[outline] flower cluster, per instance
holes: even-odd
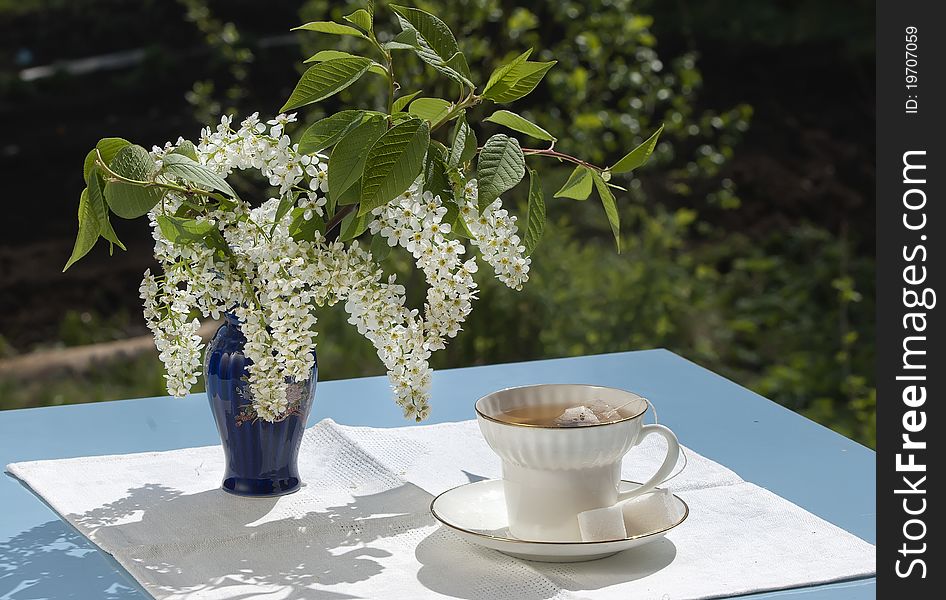
[[[451,225],[442,221],[447,212],[440,199],[429,191],[421,193],[419,184],[415,184],[397,199],[373,211],[375,219],[369,226],[370,232],[380,234],[390,246],[401,246],[410,253],[425,276],[428,286],[425,308],[425,324],[426,342],[431,350],[444,349],[447,338],[455,337],[460,330],[460,326],[472,309],[472,302],[475,298],[476,285],[472,275],[478,270],[475,259],[461,260],[466,248],[459,241],[444,237],[451,232]]]
[[[144,306],[144,318],[153,332],[160,359],[165,364],[167,388],[172,395],[185,396],[196,382],[201,362],[201,339],[197,332],[200,323],[195,319],[189,321],[187,308],[181,302],[183,294],[175,289],[163,288],[148,269],[140,287],[140,293]],[[163,302],[159,302],[158,296],[163,294]],[[159,307],[164,307],[163,314]]]
[[[177,210],[185,199],[172,192],[150,212],[156,255],[164,271],[160,279],[146,272],[141,288],[145,316],[167,369],[168,390],[175,395],[187,394],[199,372],[201,345],[196,314],[215,318],[229,310],[237,316],[247,341],[243,350],[249,362],[249,389],[254,413],[263,420],[276,421],[293,409],[289,384],[308,380],[313,367],[318,307],[343,302],[351,323],[373,344],[387,372],[396,400],[408,417],[426,418],[431,378],[430,355],[458,334],[476,299],[476,258],[464,258],[468,248],[451,235],[451,224],[445,221],[448,211],[439,197],[423,190],[419,181],[393,201],[373,211],[369,231],[409,253],[426,278],[427,290],[423,311],[406,306],[405,288],[383,270],[358,242],[329,241],[315,229],[308,236],[293,236],[291,222],[324,216],[327,185],[325,157],[300,154],[283,130],[295,117],[282,115],[263,124],[255,114],[234,129],[226,116],[215,129],[205,128],[196,149],[199,162],[224,176],[241,169],[258,169],[276,190],[276,195],[255,208],[240,199],[202,211],[195,219],[218,230],[228,249],[226,257],[207,245],[170,243],[160,226],[159,217]],[[497,199],[481,216],[476,208],[476,182],[470,181],[458,206],[473,236],[472,242],[504,283],[518,290],[528,277],[529,262],[517,236],[516,221]],[[157,160],[180,145],[181,141],[152,151]],[[294,202],[295,211],[283,210],[287,201]]]
[[[464,189],[463,200],[460,206],[460,212],[473,236],[473,243],[481,252],[484,260],[493,267],[498,279],[512,289],[521,290],[523,284],[527,281],[531,259],[525,255],[525,247],[521,245],[516,225],[517,218],[503,209],[501,199],[495,200],[480,213],[478,207],[478,190],[475,179],[469,181]]]

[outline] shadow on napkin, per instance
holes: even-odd
[[[411,483],[375,493],[351,496],[352,501],[282,518],[271,518],[279,498],[248,499],[235,497],[218,489],[189,494],[161,485],[147,485],[129,490],[123,498],[84,513],[67,515],[68,519],[90,535],[102,548],[133,563],[147,564],[158,590],[171,594],[212,594],[227,598],[244,593],[288,592],[281,600],[310,597],[309,585],[328,586],[365,581],[383,572],[381,560],[391,556],[391,552],[383,548],[384,540],[429,524],[429,517],[417,519],[418,507],[428,505],[431,496]],[[347,598],[352,596],[321,589],[319,598]],[[245,552],[247,546],[268,548],[264,555]],[[200,559],[210,554],[214,560]]]
[[[418,544],[414,555],[421,565],[417,575],[418,581],[429,590],[452,597],[470,600],[515,596],[519,600],[545,600],[559,594],[561,590],[584,591],[599,589],[648,577],[671,564],[676,555],[676,546],[666,538],[598,560],[576,563],[545,563],[530,561],[514,561],[494,550],[479,547],[466,542],[442,525]]]

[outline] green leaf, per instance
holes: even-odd
[[[459,51],[446,61],[445,65],[451,68],[455,71],[463,76],[463,83],[465,83],[471,88],[475,87],[470,78],[471,77],[469,67],[464,54],[460,51]]]
[[[96,148],[102,156],[102,160],[107,164],[110,164],[117,154],[124,148],[131,145],[131,142],[122,138],[112,137],[108,138],[103,138],[98,141],[96,145]]]
[[[289,226],[289,232],[292,238],[296,240],[314,240],[315,232],[317,231],[324,232],[325,223],[318,215],[313,215],[311,219],[307,220],[304,218],[305,214],[305,210],[297,207],[292,212],[293,218]]]
[[[499,67],[493,71],[484,89],[484,94],[491,90],[501,81],[505,80],[507,75],[512,69],[525,62],[529,57],[533,50],[530,48],[518,56],[508,63]]]
[[[411,102],[408,110],[409,114],[428,121],[433,125],[437,123],[448,114],[453,105],[451,102],[438,98],[419,98]]]
[[[88,153],[85,159],[83,172],[85,181],[88,185],[90,174],[96,158],[96,149],[102,155],[102,159],[106,165],[110,163],[120,149],[131,144],[130,142],[122,138],[103,138],[96,144],[96,148]]]
[[[157,222],[162,233],[172,244],[183,245],[203,242],[205,238],[212,230],[217,230],[214,225],[206,221],[201,221],[194,219],[185,219],[161,214],[157,218]]]
[[[180,145],[171,152],[173,154],[179,154],[187,157],[194,161],[198,161],[198,157],[197,150],[194,144],[188,140],[184,140]]]
[[[507,127],[513,130],[541,140],[553,142],[557,139],[544,129],[515,113],[505,110],[500,110],[495,112],[484,121],[492,122]]]
[[[412,28],[403,30],[399,33],[391,40],[382,44],[382,47],[387,50],[408,50],[415,51],[418,44],[416,31]]]
[[[299,193],[289,193],[291,194],[286,194],[281,197],[268,235],[272,236],[278,225],[295,205],[299,195]]]
[[[472,239],[472,235],[469,231],[459,211],[459,208],[455,202],[451,201],[444,204],[447,210],[443,218],[443,222],[451,225],[451,232],[457,236]]]
[[[597,172],[592,172],[595,187],[597,190],[609,222],[615,241],[618,253],[621,253],[620,224],[620,217],[613,194],[604,179]]]
[[[373,20],[371,15],[366,9],[358,9],[352,13],[343,17],[347,21],[367,32],[371,32],[373,25]]]
[[[355,55],[348,52],[331,49],[327,49],[325,50],[321,50],[303,61],[304,64],[320,62],[324,62],[330,60],[340,58],[347,58],[358,57]]]
[[[77,236],[71,256],[63,268],[63,273],[73,264],[87,254],[94,246],[97,241],[100,234],[99,223],[90,204],[88,190],[84,189],[81,194],[78,211],[78,219],[79,227]]]
[[[92,171],[95,166],[95,161],[97,157],[96,150],[92,148],[87,154],[84,160],[83,167],[83,177],[86,184],[88,184],[90,177]]]
[[[112,244],[119,246],[123,250],[127,249],[118,237],[110,223],[107,206],[104,195],[105,183],[97,168],[90,178],[88,188],[90,206],[97,217],[99,224],[100,235]]]
[[[215,226],[204,237],[203,242],[206,246],[215,250],[217,255],[221,259],[225,259],[232,256],[232,251],[222,234]]]
[[[348,87],[362,76],[370,67],[373,61],[367,58],[353,56],[333,59],[318,63],[305,72],[285,104],[279,111],[282,112],[293,109],[325,99]]]
[[[609,169],[613,173],[622,173],[631,171],[645,164],[651,155],[664,128],[662,124],[659,129],[649,138],[639,146],[627,154]]]
[[[508,103],[523,97],[532,92],[547,72],[558,61],[540,62],[525,61],[515,65],[507,72],[488,90],[484,90],[483,96],[498,103]]]
[[[304,30],[337,35],[342,35],[358,37],[368,39],[366,35],[357,29],[350,26],[328,21],[314,21],[291,29],[291,31]]]
[[[157,217],[158,225],[162,233],[172,244],[183,245],[202,244],[217,251],[221,257],[230,254],[229,246],[216,226],[205,221],[162,214]]]
[[[362,179],[359,178],[346,190],[336,200],[337,205],[342,206],[360,203],[362,184]],[[329,196],[329,203],[333,202],[333,197]]]
[[[592,171],[584,166],[578,165],[572,172],[565,184],[555,193],[554,198],[564,197],[582,201],[588,198],[592,192],[593,182],[591,177]]]
[[[332,152],[328,165],[328,178],[329,196],[340,204],[345,192],[357,181],[361,178],[365,168],[365,162],[369,150],[372,146],[385,132],[385,125],[380,119],[369,119],[349,132],[337,142]]]
[[[201,187],[222,192],[232,198],[239,198],[236,193],[224,178],[220,176],[212,170],[183,155],[174,153],[165,155],[163,159],[162,174],[169,174]]]
[[[145,214],[159,202],[164,193],[163,189],[116,181],[110,181],[105,185],[104,196],[111,210],[120,217],[128,219],[136,218]],[[156,173],[156,166],[148,151],[141,146],[127,145],[117,152],[109,164],[109,168],[118,175],[135,181],[152,182]]]
[[[392,105],[392,112],[398,112],[403,110],[417,95],[421,93],[419,89],[418,91],[405,95],[401,96],[394,101]]]
[[[525,165],[523,153],[517,140],[503,134],[496,134],[488,139],[480,152],[477,167],[479,210],[481,212],[498,197],[521,181],[525,173]]]
[[[334,59],[343,58],[364,58],[344,51],[330,50],[321,50],[314,55],[303,61],[305,64],[323,62]],[[377,62],[372,60],[370,65],[368,71],[386,77],[388,74],[383,65]]]
[[[400,123],[388,131],[376,141],[366,157],[359,215],[365,215],[375,208],[386,204],[409,187],[414,181],[422,169],[429,142],[429,126],[427,122],[417,119],[412,119]]]
[[[448,163],[451,167],[456,167],[471,160],[475,154],[477,149],[477,141],[475,133],[466,121],[465,117],[462,113],[457,120],[453,130],[452,141]]]
[[[342,232],[339,238],[342,241],[349,241],[361,235],[366,230],[370,220],[370,215],[366,215],[357,214],[353,211],[342,220],[341,227]]]
[[[391,9],[397,14],[402,30],[412,30],[417,38],[413,49],[420,59],[446,76],[472,88],[471,73],[453,34],[445,23],[435,16],[420,9],[391,5]]]
[[[375,261],[379,263],[383,261],[391,252],[392,248],[381,234],[376,234],[372,239],[370,246],[370,251]]]
[[[444,204],[453,200],[453,191],[451,183],[446,172],[446,165],[444,161],[443,151],[432,143],[429,147],[424,172],[424,189],[431,192],[435,196],[439,196]]]
[[[526,255],[531,254],[541,238],[544,231],[546,220],[546,207],[539,177],[535,170],[529,169],[530,182],[529,189],[527,223],[527,229],[525,234],[524,243],[526,250]]]
[[[469,229],[462,214],[458,212],[457,216],[452,225],[452,231],[456,236],[463,237],[467,239],[473,239],[474,235]]]
[[[299,141],[299,152],[303,154],[311,154],[332,146],[351,130],[362,122],[365,112],[360,110],[344,110],[316,122],[303,133]]]

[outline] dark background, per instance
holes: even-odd
[[[484,274],[480,301],[461,336],[433,361],[437,368],[656,347],[668,348],[868,445],[875,441],[874,320],[874,91],[873,2],[860,1],[527,1],[416,2],[451,25],[481,82],[497,64],[532,45],[539,59],[560,61],[535,93],[510,108],[536,121],[561,139],[556,148],[608,165],[664,122],[666,130],[651,165],[621,182],[630,190],[620,199],[626,252],[616,255],[600,206],[550,197],[567,175],[552,163],[543,163],[550,229],[534,255],[533,276],[523,293],[510,292]],[[0,0],[0,169],[3,199],[0,221],[0,409],[162,394],[161,368],[153,351],[110,350],[109,341],[145,335],[137,291],[142,271],[152,264],[147,226],[142,221],[114,223],[129,250],[110,257],[102,244],[64,275],[60,272],[74,240],[82,158],[101,136],[121,136],[147,147],[179,137],[195,139],[201,126],[225,113],[273,115],[301,73],[300,61],[321,47],[358,49],[356,40],[288,33],[289,28],[307,20],[340,19],[350,7],[325,1],[85,0]],[[381,373],[381,364],[339,313],[321,315],[320,376],[330,379]],[[325,105],[326,112],[346,104],[370,105],[381,91],[361,82]],[[433,96],[440,88],[415,60],[404,69],[405,81]],[[104,350],[96,360],[78,360],[61,349],[92,346]],[[397,30],[380,2],[376,29]],[[512,207],[524,197],[524,184],[505,196]],[[305,121],[321,116],[318,107],[301,112]],[[256,181],[237,181],[245,190],[260,189]]]

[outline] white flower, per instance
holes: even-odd
[[[477,183],[475,179],[469,181],[465,187],[463,199],[460,205],[460,213],[473,236],[473,242],[481,252],[485,261],[492,266],[498,279],[511,288],[521,290],[523,284],[527,281],[531,259],[525,255],[525,247],[521,245],[516,224],[517,218],[504,210],[500,199],[496,199],[480,214],[478,208]]]
[[[387,371],[392,392],[407,416],[423,419],[428,415],[431,378],[430,355],[458,334],[476,299],[476,258],[464,259],[465,245],[449,237],[452,224],[444,221],[448,211],[439,197],[414,185],[388,205],[374,209],[368,230],[410,253],[429,284],[422,312],[406,306],[405,288],[384,272],[358,243],[327,242],[318,232],[311,241],[293,239],[289,231],[294,211],[283,211],[277,220],[277,208],[290,197],[305,220],[326,216],[327,158],[300,154],[283,131],[296,115],[280,115],[263,123],[254,113],[234,131],[229,116],[214,128],[205,128],[197,145],[198,161],[225,177],[234,170],[258,169],[276,190],[276,195],[257,207],[236,199],[232,208],[207,211],[194,218],[218,229],[231,253],[227,258],[200,244],[182,245],[169,243],[157,225],[157,216],[176,212],[184,198],[171,192],[150,214],[156,256],[164,271],[159,279],[146,272],[141,288],[145,316],[166,368],[168,388],[173,395],[185,395],[196,381],[201,365],[201,342],[193,312],[215,318],[229,310],[239,318],[246,341],[243,352],[248,360],[249,398],[256,416],[271,422],[285,417],[294,407],[286,388],[290,382],[304,382],[312,372],[317,335],[314,308],[343,302],[351,324],[373,344]],[[496,200],[481,216],[477,211],[475,181],[469,183],[458,205],[478,249],[504,283],[517,289],[527,280],[529,263],[516,231],[515,219]],[[156,160],[183,142],[179,141],[153,150]]]

